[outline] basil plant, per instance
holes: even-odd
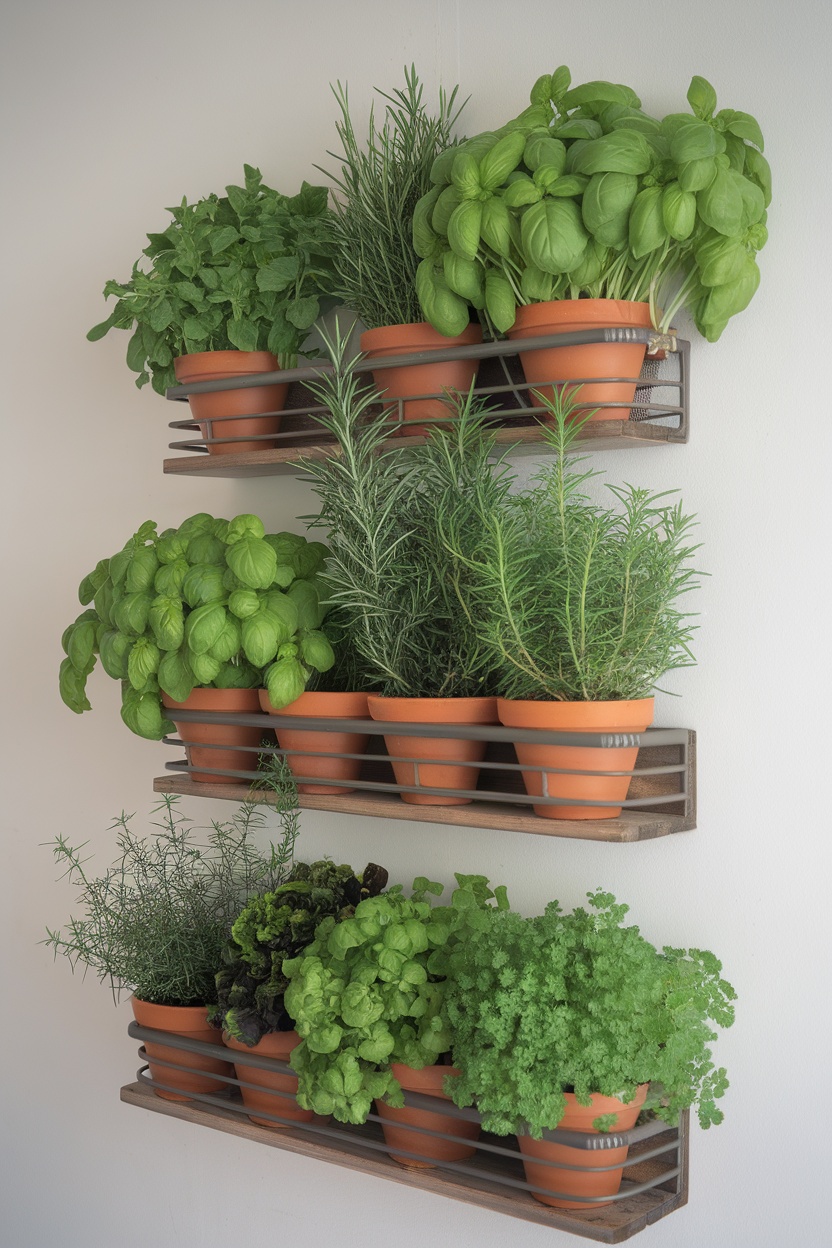
[[[767,241],[766,211],[771,198],[771,176],[759,124],[748,113],[716,108],[716,94],[705,78],[693,77],[687,97],[692,112],[671,114],[660,121],[645,113],[635,92],[626,86],[600,81],[572,87],[569,70],[563,66],[534,83],[530,106],[502,128],[476,136],[440,154],[431,170],[432,189],[417,203],[413,221],[414,245],[422,260],[416,275],[417,290],[426,319],[448,337],[463,331],[472,304],[499,334],[512,329],[518,305],[582,296],[650,302],[656,328],[666,329],[681,305],[687,304],[702,335],[715,342],[731,317],[747,307],[760,282],[756,254]]]
[[[329,305],[335,283],[327,189],[303,183],[300,193],[290,198],[264,185],[259,169],[246,165],[244,186],[228,186],[224,197],[213,196],[168,209],[174,221],[162,232],[148,234],[148,243],[127,282],[108,281],[103,294],[118,299],[110,316],[87,333],[88,340],[97,341],[112,328],[133,330],[127,349],[127,364],[137,375],[138,388],[150,381],[159,394],[175,383],[173,357],[211,350],[265,350],[289,360],[296,356],[324,305]]]
[[[122,719],[138,736],[158,740],[174,728],[163,716],[161,692],[182,703],[196,687],[231,688],[266,687],[276,710],[300,697],[313,671],[326,672],[334,663],[334,653],[323,629],[325,591],[318,577],[328,553],[326,546],[290,533],[266,534],[260,518],[246,513],[228,521],[199,512],[177,528],[158,533],[155,523],[147,520],[116,555],[100,561],[79,587],[79,600],[86,608],[63,634],[64,659],[60,668],[60,695],[76,714],[90,709],[85,685],[98,657],[108,675],[122,682]]]

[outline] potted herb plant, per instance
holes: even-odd
[[[154,812],[160,816],[150,837],[136,834],[127,815],[116,820],[118,856],[102,876],[89,873],[82,851],[60,836],[52,844],[54,858],[77,891],[81,917],[73,917],[64,930],[48,931],[47,946],[67,957],[73,967],[91,968],[112,989],[116,1002],[123,991],[130,991],[134,1015],[139,1025],[212,1044],[216,1034],[208,1022],[207,1007],[216,1000],[215,976],[234,921],[244,901],[253,894],[278,887],[290,864],[297,828],[294,798],[285,778],[280,782],[278,806],[282,822],[283,838],[264,857],[253,841],[264,826],[263,812],[253,804],[244,804],[229,821],[214,821],[204,838],[179,809],[177,796],[165,796]],[[227,1063],[149,1041],[146,1045],[152,1078],[161,1085],[156,1094],[167,1099],[188,1100],[188,1094],[217,1092],[227,1086],[219,1077],[231,1074]],[[185,1070],[169,1069],[164,1062],[185,1066]]]
[[[347,90],[339,82],[333,90],[342,114],[337,129],[342,151],[329,154],[340,163],[339,173],[329,175],[334,185],[332,226],[339,295],[364,325],[360,348],[373,360],[454,345],[467,345],[482,341],[479,324],[470,324],[467,309],[459,314],[452,327],[435,328],[423,314],[416,288],[419,259],[414,246],[412,227],[415,205],[431,187],[430,174],[437,155],[452,144],[452,130],[461,110],[454,111],[458,87],[448,95],[440,90],[438,115],[429,115],[414,65],[405,72],[405,87],[390,94],[379,92],[384,102],[384,121],[379,127],[371,110],[366,144],[360,143],[351,118]],[[380,369],[373,374],[378,391],[390,400],[406,400],[401,408],[406,422],[449,417],[448,409],[438,400],[410,398],[454,389],[466,393],[476,373],[476,362],[453,361]],[[424,427],[414,423],[407,432],[424,432]],[[445,298],[459,302],[447,287]],[[395,414],[399,405],[393,402],[388,409]]]
[[[430,1165],[437,1160],[461,1160],[475,1152],[470,1144],[438,1139],[409,1129],[415,1127],[476,1141],[479,1125],[440,1113],[406,1107],[402,1090],[421,1091],[441,1098],[459,1072],[445,1062],[452,1038],[441,1016],[450,957],[473,909],[509,906],[503,886],[492,891],[485,877],[458,875],[450,906],[433,906],[428,897],[442,895],[442,886],[422,877],[415,879],[411,898],[397,885],[382,895],[362,901],[350,919],[325,918],[315,932],[315,939],[299,957],[285,961],[282,971],[290,982],[283,1001],[303,1042],[292,1051],[290,1062],[299,1075],[298,1101],[302,1106],[345,1122],[363,1123],[374,1101],[393,1157],[408,1166]],[[397,1155],[396,1148],[421,1155],[422,1160]]]
[[[208,1013],[212,1024],[223,1029],[223,1042],[239,1054],[250,1052],[285,1061],[301,1040],[283,1003],[288,981],[283,971],[284,960],[298,956],[313,940],[317,926],[327,915],[342,919],[351,916],[361,899],[381,892],[387,881],[387,871],[371,863],[359,877],[348,866],[321,859],[309,865],[297,862],[286,880],[274,890],[251,898],[234,922],[221,969],[216,977],[217,1003]],[[296,1105],[297,1077],[247,1065],[242,1055],[234,1060],[244,1104],[249,1108],[295,1121],[311,1121],[313,1113]],[[250,1113],[251,1121],[271,1127],[281,1127],[280,1123]]]
[[[481,434],[453,421],[446,435],[437,430],[418,451],[384,448],[385,432],[379,423],[362,419],[373,401],[372,391],[363,387],[347,358],[343,339],[330,343],[335,369],[313,387],[328,411],[319,418],[340,444],[341,455],[317,461],[301,460],[321,505],[315,521],[327,530],[330,555],[325,569],[330,601],[342,614],[349,647],[359,656],[369,679],[379,692],[369,695],[369,715],[382,722],[470,725],[496,723],[494,663],[460,597],[460,583],[468,577],[463,563],[452,555],[440,537],[441,519],[449,508],[479,525],[479,507],[495,506],[507,484],[489,466]],[[385,737],[403,800],[412,804],[458,805],[471,798],[420,791],[433,788],[473,790],[485,748],[484,742],[443,737],[438,726],[436,736],[418,737],[392,730]]]
[[[467,303],[482,310],[494,331],[519,339],[600,328],[655,327],[666,332],[680,306],[687,304],[701,333],[715,342],[732,316],[746,308],[760,281],[755,255],[766,242],[766,210],[771,197],[771,177],[759,125],[750,115],[730,109],[716,110],[716,94],[706,79],[694,76],[687,95],[692,112],[672,114],[660,121],[642,112],[639,98],[629,87],[602,81],[573,87],[567,66],[533,84],[530,107],[498,131],[477,136],[439,156],[432,173],[433,186],[414,211],[414,243],[422,259],[416,282],[426,317],[441,333],[454,331]],[[537,383],[596,377],[638,378],[646,346],[623,342],[520,352],[527,381]],[[635,393],[635,380],[584,384],[580,395],[597,419],[624,419]],[[444,293],[449,287],[457,299],[450,303]]]
[[[64,633],[60,683],[62,700],[77,713],[90,709],[85,686],[99,656],[107,674],[122,682],[122,719],[134,733],[155,741],[172,731],[178,710],[257,713],[260,707],[258,687],[265,684],[276,706],[299,697],[312,670],[325,671],[334,661],[333,651],[320,627],[322,610],[314,576],[326,557],[325,547],[287,533],[267,534],[259,518],[246,513],[228,521],[200,513],[159,534],[154,522],[146,521],[113,558],[102,560],[78,588],[81,605],[91,604]],[[251,770],[262,733],[255,727],[182,721],[191,764],[226,771]],[[234,784],[235,777],[196,772],[194,780]]]
[[[722,965],[711,952],[666,947],[660,952],[632,926],[622,926],[628,906],[617,904],[613,895],[599,891],[589,895],[591,910],[579,908],[566,915],[554,901],[535,919],[493,909],[469,913],[470,937],[452,950],[441,1018],[451,1032],[453,1062],[461,1073],[448,1087],[457,1106],[477,1105],[485,1129],[500,1135],[517,1133],[529,1183],[559,1195],[532,1194],[552,1206],[590,1208],[618,1191],[627,1146],[595,1151],[566,1147],[545,1138],[546,1131],[559,1127],[580,1131],[629,1129],[644,1106],[666,1122],[675,1124],[681,1111],[695,1105],[703,1128],[721,1122],[723,1115],[716,1103],[728,1086],[725,1069],[714,1067],[710,1045],[717,1038],[712,1026],[729,1027],[734,1019],[735,990],[721,976]],[[591,1205],[568,1197],[593,1197]]]
[[[140,388],[149,380],[159,394],[174,384],[213,381],[249,374],[277,372],[278,358],[292,366],[314,322],[331,295],[334,276],[329,232],[326,188],[303,184],[300,193],[290,198],[264,185],[260,171],[246,164],[244,186],[228,186],[224,197],[213,195],[169,210],[174,220],[163,232],[148,234],[149,243],[127,282],[108,281],[103,293],[118,300],[109,317],[87,333],[90,340],[100,339],[112,328],[133,330],[126,357]],[[274,443],[250,439],[278,432],[288,386],[274,383],[193,396],[188,401],[205,437],[234,440],[208,444],[210,454],[259,450]],[[232,415],[251,419],[221,419]]]
[[[699,583],[690,561],[698,547],[689,543],[693,519],[664,495],[631,486],[608,486],[616,502],[611,508],[591,501],[582,488],[597,473],[581,469],[581,460],[567,455],[585,419],[572,420],[575,399],[557,391],[545,401],[552,422],[542,432],[554,454],[527,490],[503,495],[496,506],[479,503],[479,533],[469,525],[464,506],[457,515],[451,506],[438,522],[444,543],[467,568],[464,603],[497,670],[501,694],[497,706],[500,722],[510,727],[582,733],[639,734],[653,722],[653,688],[666,672],[691,664],[692,618],[680,609],[679,599]],[[554,805],[534,805],[535,813],[546,818],[600,819],[617,817],[627,793],[638,745],[606,748],[516,742],[516,749],[528,794],[564,800]],[[478,424],[475,412],[460,422]]]

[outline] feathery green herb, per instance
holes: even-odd
[[[576,701],[602,701],[647,697],[665,672],[693,663],[689,645],[695,626],[674,604],[699,583],[689,561],[698,547],[687,543],[693,519],[662,495],[632,486],[607,485],[621,507],[609,509],[591,502],[582,487],[596,472],[574,468],[583,461],[567,455],[584,421],[571,419],[576,397],[560,393],[546,403],[553,423],[542,426],[542,434],[555,454],[526,491],[516,495],[505,494],[496,508],[479,496],[480,545],[471,554],[471,529],[464,509],[468,551],[460,537],[460,509],[451,506],[436,518],[450,552],[468,568],[467,599],[469,618],[477,625],[481,644],[492,651],[504,697]]]
[[[266,825],[265,811],[255,803],[244,803],[230,820],[212,822],[203,844],[196,836],[199,831],[179,808],[179,796],[166,795],[153,813],[161,813],[153,834],[144,838],[132,831],[131,817],[123,813],[115,822],[119,857],[100,877],[87,872],[82,845],[74,847],[61,835],[51,844],[55,860],[65,868],[64,875],[79,891],[80,918],[71,918],[64,931],[47,929],[46,945],[68,958],[73,970],[79,964],[94,971],[100,980],[109,984],[116,1001],[124,990],[149,1003],[178,1006],[204,1005],[216,1000],[215,976],[234,922],[243,903],[253,894],[277,888],[290,870],[299,823],[296,792],[287,768],[280,778],[260,783],[273,789],[270,807],[277,810],[282,835],[264,856],[253,841]]]
[[[406,450],[385,447],[388,431],[383,420],[365,420],[377,396],[363,384],[346,357],[346,343],[339,334],[329,344],[335,370],[311,387],[329,410],[318,419],[340,444],[341,454],[319,461],[300,461],[322,506],[317,517],[306,517],[328,529],[330,556],[323,576],[347,630],[348,642],[362,658],[373,683],[389,696],[471,696],[493,693],[492,658],[468,612],[465,583],[471,575],[465,562],[453,556],[440,537],[440,518],[453,507],[462,547],[480,528],[479,514],[498,506],[509,485],[504,474],[492,471],[488,460],[494,448],[475,419],[451,421],[446,428],[437,428],[422,447]],[[470,414],[475,409],[470,395],[456,411]]]
[[[386,102],[383,124],[379,127],[371,109],[366,145],[362,147],[351,119],[347,87],[338,82],[332,89],[341,111],[341,120],[335,124],[343,151],[327,153],[341,164],[337,175],[321,169],[336,187],[332,228],[340,297],[356,312],[366,328],[419,322],[424,319],[414,284],[419,261],[412,239],[413,213],[417,202],[430,188],[430,171],[437,154],[453,144],[452,130],[462,108],[454,110],[458,87],[449,94],[440,88],[438,114],[432,117],[427,111],[415,66],[405,69],[406,88],[380,94]]]

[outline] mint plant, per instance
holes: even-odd
[[[246,164],[244,186],[228,185],[225,197],[215,195],[168,209],[174,221],[162,232],[148,234],[148,243],[127,282],[107,281],[103,295],[118,300],[109,317],[88,332],[88,340],[97,341],[113,328],[133,330],[127,349],[127,366],[137,374],[138,388],[150,381],[159,394],[175,384],[174,357],[211,350],[269,351],[292,364],[315,321],[331,300],[334,286],[333,248],[327,189],[303,183],[300,193],[290,198],[264,185],[260,171]]]
[[[289,1059],[299,1076],[298,1102],[301,1106],[346,1122],[364,1122],[375,1098],[383,1098],[393,1107],[405,1104],[401,1087],[389,1068],[393,1061],[419,1069],[436,1063],[450,1049],[452,1037],[442,1013],[450,955],[469,931],[469,914],[481,908],[508,908],[505,887],[491,890],[485,877],[458,875],[450,906],[432,906],[429,896],[441,896],[443,886],[422,877],[415,880],[410,898],[399,885],[358,905],[353,917],[340,922],[333,917],[324,918],[316,931],[314,942],[297,958],[284,962],[283,972],[290,981],[284,1004],[303,1040]]]

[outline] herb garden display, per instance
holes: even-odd
[[[574,86],[564,65],[534,82],[528,107],[507,123],[471,138],[457,137],[457,87],[431,113],[413,67],[359,138],[342,84],[331,190],[305,183],[294,197],[274,191],[246,164],[244,185],[171,209],[172,224],[152,234],[128,281],[106,283],[116,307],[89,337],[130,329],[127,365],[161,394],[180,381],[211,454],[246,472],[276,439],[298,355],[315,362],[305,382],[330,451],[296,457],[319,508],[303,520],[323,530],[326,545],[239,514],[229,521],[202,512],[163,532],[150,520],[80,582],[81,615],[64,632],[59,694],[75,713],[90,709],[86,684],[97,662],[122,686],[122,719],[135,735],[158,741],[179,730],[195,787],[242,785],[250,800],[200,841],[170,794],[149,838],[119,819],[117,862],[98,878],[64,837],[53,844],[83,913],[44,942],[131,998],[151,1077],[122,1091],[127,1100],[380,1174],[383,1149],[415,1184],[615,1243],[686,1200],[687,1110],[705,1127],[721,1122],[726,1073],[711,1058],[717,1028],[732,1025],[734,993],[713,953],[650,945],[612,894],[598,889],[569,914],[554,899],[533,918],[512,911],[507,890],[477,874],[458,874],[450,896],[426,874],[405,889],[383,867],[295,861],[301,804],[345,810],[355,788],[398,795],[412,816],[452,822],[506,770],[518,783],[503,800],[531,806],[540,829],[562,820],[578,836],[620,816],[641,774],[646,808],[692,800],[689,756],[635,768],[653,717],[653,692],[666,672],[691,664],[695,624],[683,597],[698,585],[692,516],[669,494],[611,484],[601,501],[574,449],[590,426],[631,420],[638,387],[663,384],[640,370],[682,307],[712,343],[756,293],[772,182],[759,125],[749,114],[722,107],[705,78],[691,80],[687,112],[651,118],[631,87],[600,81]],[[546,465],[521,486],[490,406],[474,390],[482,343],[496,346],[517,339],[517,366],[495,351],[509,392],[519,385]],[[263,801],[278,815],[281,839],[264,853],[253,842],[266,828]],[[363,756],[384,767],[383,736],[396,783],[366,779]],[[351,316],[326,327],[318,318],[337,304]],[[343,326],[364,326],[359,359]]]

